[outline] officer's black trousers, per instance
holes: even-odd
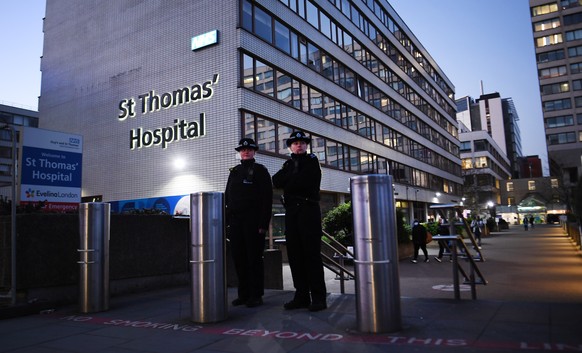
[[[230,245],[238,281],[238,297],[244,300],[257,299],[263,296],[264,292],[264,274],[263,255],[265,243],[265,234],[258,234],[258,225],[252,214],[247,216],[235,217],[230,221],[229,234]]]
[[[300,204],[296,203],[292,203],[286,207],[286,213],[285,220],[287,253],[293,281],[296,292],[294,300],[305,302],[325,302],[326,296],[326,290],[323,266],[321,256],[321,238],[322,234],[321,225],[321,212],[318,203],[312,202],[305,202]]]

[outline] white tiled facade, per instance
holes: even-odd
[[[390,160],[413,168],[423,181],[419,184],[408,177],[404,180],[395,180],[395,190],[403,200],[406,185],[420,191],[409,195],[410,200],[429,202],[437,191],[445,195],[441,203],[460,198],[461,184],[458,134],[449,127],[455,126],[454,108],[448,111],[441,107],[407,75],[340,10],[341,6],[329,1],[299,0],[312,10],[316,7],[348,32],[439,114],[438,123],[380,79],[351,55],[298,15],[287,1],[266,0],[246,1],[246,5],[269,14],[270,18],[295,31],[353,71],[357,77],[375,86],[430,127],[432,132],[422,135],[305,65],[245,28],[242,23],[243,0],[151,1],[98,1],[48,0],[44,25],[45,41],[41,65],[42,81],[39,109],[41,128],[80,134],[84,137],[83,196],[102,195],[104,202],[189,194],[195,192],[224,190],[229,168],[238,163],[234,149],[239,139],[250,132],[244,131],[243,114],[247,112],[288,127],[302,129],[327,141],[334,141],[369,154],[373,160]],[[244,88],[242,55],[249,55],[319,91],[353,108],[445,158],[449,169],[421,161],[412,153],[402,153],[390,147],[376,125],[375,138],[368,138],[252,89]],[[444,105],[454,107],[453,86],[386,1],[369,1],[392,17],[448,88],[448,92],[441,88],[383,24],[375,13],[360,0],[340,1],[356,9],[402,52],[402,57],[408,60],[409,71],[426,78]],[[130,133],[140,128],[145,131],[173,127],[175,121],[199,122],[201,113],[205,116],[203,136],[173,141],[164,148],[160,145],[130,149]],[[194,92],[199,84],[202,97],[212,89],[212,96],[143,113],[139,96],[154,91],[165,103],[172,92],[186,88]],[[350,177],[358,173],[331,167],[323,163],[322,191],[337,195],[347,195]],[[195,51],[190,50],[192,37],[218,29],[218,43]],[[282,164],[286,156],[280,153],[258,153],[257,161],[266,165],[273,175]],[[121,118],[123,102],[135,101],[135,117]],[[444,138],[451,147],[449,152],[425,137],[431,134]],[[184,168],[178,171],[173,164],[176,159],[186,160]]]

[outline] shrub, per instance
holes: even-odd
[[[339,205],[329,211],[322,220],[322,229],[332,236],[344,246],[353,246],[353,226],[351,202],[347,202]]]

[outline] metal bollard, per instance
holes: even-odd
[[[109,309],[109,251],[110,229],[110,203],[91,202],[89,203],[80,203],[79,208],[80,238],[80,247],[78,251],[81,259],[78,262],[80,270],[79,287],[79,296],[80,312],[87,313],[105,311]]]
[[[398,250],[396,228],[396,215],[393,196],[392,177],[388,175],[364,175],[350,178],[352,200],[354,231],[356,291],[357,320],[360,331],[373,333],[392,332],[401,330],[401,319],[400,296],[398,265]]]
[[[191,289],[192,321],[199,323],[215,322],[227,319],[226,257],[225,249],[223,193],[217,192],[203,192],[201,193],[191,194],[191,222],[190,226],[191,236],[191,256],[190,260],[191,272]]]

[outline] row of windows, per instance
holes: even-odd
[[[547,141],[548,145],[557,145],[562,144],[575,143],[576,141],[576,133],[574,132],[565,132],[563,133],[553,134],[547,135]]]
[[[573,126],[574,124],[574,119],[572,115],[566,115],[562,116],[558,116],[544,119],[546,120],[545,121],[546,128],[556,128],[568,126]]]
[[[243,87],[256,91],[283,102],[295,108],[365,137],[373,141],[379,142],[395,150],[411,156],[421,161],[456,175],[460,175],[460,167],[452,161],[438,154],[407,137],[351,107],[302,82],[282,71],[267,65],[259,60],[247,54],[242,54],[242,83]],[[421,134],[428,134],[431,139],[438,139],[439,135],[425,123],[421,121],[411,114],[407,114],[397,103],[391,101],[386,113],[398,118],[397,120],[414,130],[419,129]],[[454,144],[454,149],[458,154],[458,147]]]
[[[393,71],[385,65],[350,34],[320,9],[307,0],[291,1],[283,2],[336,44],[340,48],[349,54],[371,72],[391,87],[395,91],[444,128],[455,137],[457,133],[456,125],[451,123],[443,117]],[[349,68],[333,58],[314,44],[280,23],[277,19],[273,19],[275,31],[275,46],[307,65],[312,69],[332,80],[333,69],[339,67],[340,72],[346,74],[351,80],[341,81],[350,84],[345,88],[357,95],[362,91],[354,83],[362,82],[375,91],[377,88],[360,78]],[[447,100],[439,95],[435,89],[427,82],[389,41],[374,29],[374,37],[370,38],[406,73],[442,108],[452,117],[455,113],[454,108],[447,104]],[[243,7],[243,27],[252,32],[257,30],[251,27],[252,12],[266,14],[263,10],[253,4],[249,0],[245,0]],[[272,35],[256,34],[273,44]],[[281,36],[280,45],[277,44],[277,35]],[[299,37],[299,49],[296,48],[297,37]],[[370,25],[365,28],[374,28]]]
[[[243,27],[261,37],[330,80],[387,114],[391,117],[404,123],[410,128],[424,136],[432,142],[454,154],[458,149],[456,144],[431,128],[420,119],[394,101],[382,91],[357,75],[349,68],[274,18],[259,7],[246,0],[243,2],[242,21]],[[459,134],[456,125],[449,122],[407,85],[393,72],[381,64],[374,66],[373,72],[397,92],[412,103],[450,133],[454,138]],[[360,48],[349,36],[342,39],[343,44],[349,40],[350,48]],[[353,53],[361,53],[361,50],[354,50]],[[359,54],[353,54],[357,57],[362,58]]]
[[[533,24],[534,32],[543,31],[560,27],[560,20],[557,18],[551,18],[553,19],[549,19],[542,21],[536,22]]]
[[[474,140],[471,144],[471,141],[466,141],[461,143],[461,152],[487,152],[506,169],[508,170],[510,169],[510,165],[504,161],[503,157],[494,147],[491,143],[485,139],[481,139],[479,140]],[[477,166],[480,167],[487,167],[485,166]],[[466,170],[467,168],[462,167]],[[473,145],[473,148],[470,146]]]
[[[565,59],[564,49],[560,49],[552,51],[537,54],[537,63],[544,63],[548,62],[561,60]],[[582,56],[582,46],[576,46],[568,48],[568,54],[569,58],[573,58],[577,57]]]
[[[405,49],[409,52],[432,79],[445,93],[449,98],[454,99],[454,91],[437,72],[420,51],[400,28],[384,8],[380,1],[374,0],[361,0],[384,25],[386,29],[395,36]],[[381,34],[360,11],[357,7],[353,6],[351,2],[346,0],[328,0],[349,19],[381,49],[385,51],[386,47],[391,45],[389,40],[382,36],[376,39],[375,34]],[[408,72],[405,66],[406,60],[393,61],[405,72]],[[424,79],[418,75],[417,78],[411,76],[420,87],[424,87],[425,83],[419,81]],[[442,107],[447,111],[449,109]],[[437,101],[436,97],[432,97]],[[426,83],[427,88],[429,83]]]
[[[487,168],[491,170],[495,173],[505,178],[509,176],[506,170],[502,168],[499,164],[489,157],[481,156],[481,157],[464,158],[462,161],[463,176],[468,176],[473,175],[472,169],[482,169]],[[486,175],[485,173],[481,175]]]
[[[552,45],[559,44],[564,41],[563,37],[561,33],[556,33],[545,36],[535,38],[535,43],[537,48]],[[582,39],[582,28],[577,30],[569,31],[565,33],[566,42],[578,40]]]
[[[546,68],[539,70],[539,77],[540,79],[544,79],[562,76],[567,75],[567,67],[565,66],[555,66],[557,67]]]
[[[3,112],[0,112],[0,123],[5,124],[23,126],[38,127],[38,118],[34,117],[20,115]]]
[[[564,64],[563,66],[559,66],[541,69],[540,69],[538,73],[540,79],[545,79],[559,77],[568,75],[567,68]],[[571,63],[570,66],[570,74],[582,73],[582,63]],[[549,93],[544,93],[543,88],[545,86],[542,86],[542,94],[551,94]]]
[[[441,190],[447,193],[456,193],[460,191],[459,185],[417,169],[402,164],[376,155],[343,143],[319,136],[306,131],[310,136],[312,140],[309,146],[309,152],[315,154],[323,166],[358,174],[378,173],[383,174],[391,174],[396,182],[437,190]],[[286,143],[288,137],[295,128],[267,118],[246,111],[242,113],[243,136],[255,139],[262,153],[288,157],[289,153]]]
[[[561,82],[557,83],[545,85],[540,86],[540,91],[542,95],[556,94],[568,92],[570,91],[570,84],[567,82]],[[572,80],[572,87],[573,91],[577,91],[582,90],[582,80]],[[582,72],[582,63],[578,63],[580,64],[575,64],[577,69],[576,73]]]
[[[544,4],[530,8],[532,17],[534,17],[551,13],[559,11],[558,5],[555,1],[554,3]],[[560,7],[563,9],[573,8],[575,7],[582,6],[582,0],[560,0]]]
[[[540,86],[540,91],[542,95],[555,94],[561,93],[568,92],[570,91],[569,84],[568,82],[559,82],[561,83],[557,83],[545,85]]]
[[[538,16],[550,13],[556,12],[558,11],[558,7],[557,3],[553,3],[549,4],[546,4],[538,6],[532,7],[531,10],[532,17]]]

